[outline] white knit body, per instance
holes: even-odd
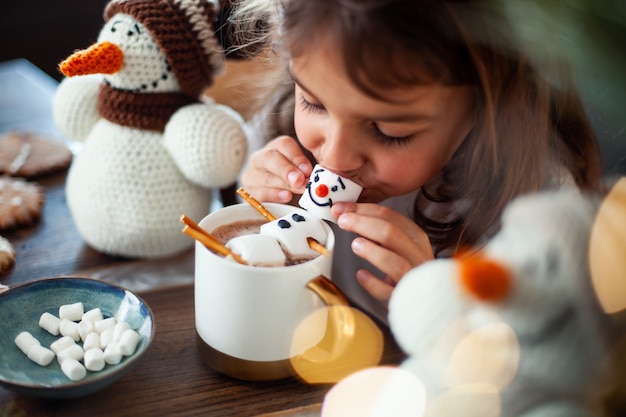
[[[234,183],[244,163],[247,150],[247,140],[240,117],[229,107],[208,103],[200,103],[184,106],[172,115],[163,133],[122,126],[98,117],[95,111],[97,88],[84,88],[100,81],[99,77],[86,76],[64,79],[56,94],[53,108],[56,123],[69,138],[84,143],[82,150],[75,156],[68,174],[66,189],[69,209],[79,233],[90,246],[107,254],[127,257],[150,258],[167,256],[191,247],[194,241],[182,233],[181,215],[185,214],[199,221],[211,210],[212,190]]]
[[[208,213],[211,202],[211,192],[185,179],[163,146],[163,134],[121,126],[101,119],[93,129],[85,147],[76,157],[69,172],[66,189],[69,208],[76,226],[86,242],[98,250],[106,253],[131,257],[153,257],[170,255],[190,247],[193,241],[181,232],[180,215],[185,214],[199,220]]]

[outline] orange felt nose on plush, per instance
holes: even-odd
[[[85,50],[79,51],[73,54],[61,63],[59,66],[60,71],[65,75],[69,77],[80,75],[95,74],[112,74],[117,72],[121,69],[124,58],[123,51],[116,45],[107,41],[95,44]]]
[[[508,294],[511,286],[511,280],[509,270],[499,263],[485,257],[480,254],[463,255],[455,260],[459,263],[461,285],[470,293],[481,301],[486,301],[495,302],[503,300]]]

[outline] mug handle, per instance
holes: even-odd
[[[328,313],[328,322],[327,331],[320,344],[309,349],[301,354],[299,359],[318,363],[331,361],[340,356],[354,340],[356,323],[353,311],[348,300],[341,290],[331,281],[323,275],[319,275],[308,282],[306,286],[322,299],[322,301],[326,304]],[[324,343],[325,347],[318,346],[325,341],[329,343]]]

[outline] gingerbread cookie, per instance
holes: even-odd
[[[43,187],[35,183],[19,179],[6,176],[0,176],[0,230],[10,229],[19,226],[31,224],[40,217],[42,207],[45,197]]]
[[[42,175],[57,172],[68,168],[72,159],[72,153],[66,146],[55,140],[32,134],[24,133],[13,132],[0,135],[0,174],[19,177],[32,178]]]
[[[0,236],[0,275],[1,275],[8,271],[12,267],[15,262],[15,252],[13,247],[11,243],[6,239]],[[0,293],[2,290],[0,287]]]

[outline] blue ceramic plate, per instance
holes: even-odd
[[[147,349],[154,337],[155,329],[152,311],[143,300],[128,290],[93,279],[66,277],[39,280],[18,285],[0,295],[0,385],[8,389],[32,396],[52,398],[71,398],[90,394],[116,381],[128,372],[137,362]],[[141,340],[134,354],[123,358],[118,365],[108,365],[100,372],[88,372],[84,379],[74,382],[64,375],[55,359],[47,367],[42,367],[29,359],[15,345],[14,339],[21,331],[28,331],[46,347],[61,336],[53,336],[38,326],[41,313],[48,312],[58,317],[58,310],[61,305],[76,303],[83,302],[86,311],[98,307],[102,310],[104,317],[114,317],[119,321],[127,321],[141,336]]]

